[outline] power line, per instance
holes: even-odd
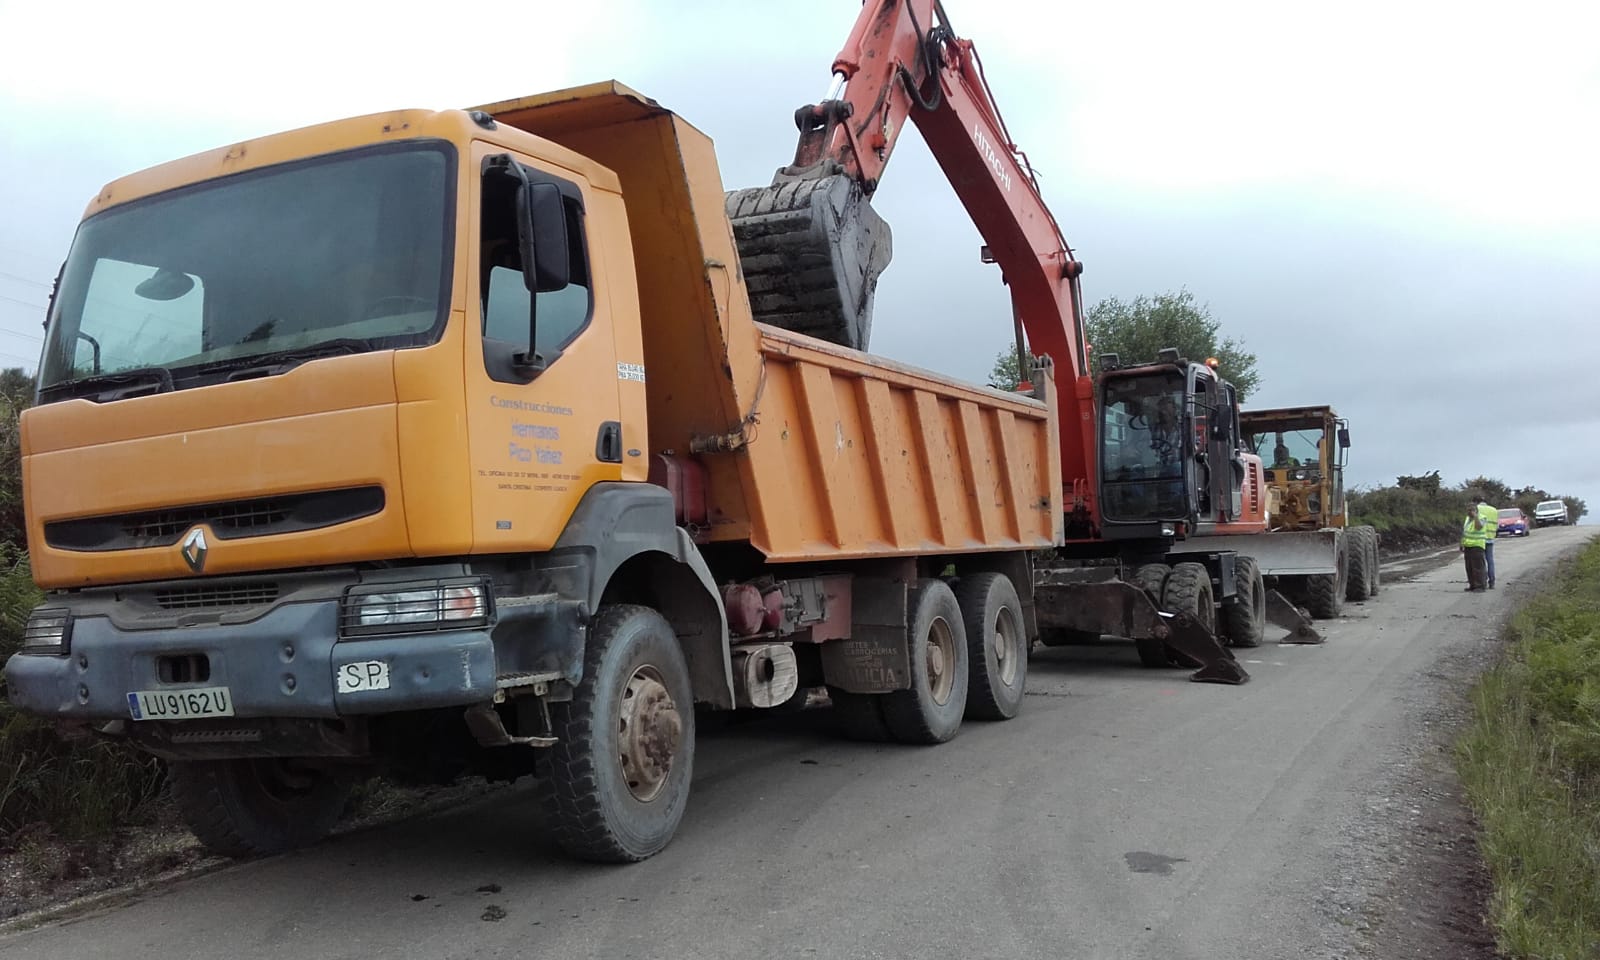
[[[3,295],[0,295],[0,300],[4,300],[24,306],[42,310],[46,309],[45,305],[19,299]]]
[[[4,277],[14,281],[38,287],[46,290],[50,289],[51,285],[31,278],[5,271],[0,271],[0,277]]]

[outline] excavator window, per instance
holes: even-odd
[[[1144,374],[1128,377],[1112,377],[1105,382],[1101,426],[1103,511],[1109,520],[1184,519],[1188,514],[1185,492],[1185,382],[1180,374]]]
[[[529,319],[529,293],[523,277],[516,222],[516,181],[501,174],[485,173],[480,245],[480,293],[487,362],[492,340],[526,349]],[[592,312],[593,300],[587,266],[582,210],[576,202],[567,201],[562,204],[566,214],[571,276],[569,284],[561,290],[538,293],[536,351],[551,359],[586,327]],[[564,187],[563,194],[577,196],[577,185],[551,177],[546,177]]]

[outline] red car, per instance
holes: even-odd
[[[1498,510],[1498,534],[1528,536],[1532,525],[1524,513],[1518,508],[1507,508]]]

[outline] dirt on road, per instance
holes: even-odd
[[[1456,796],[1447,747],[1471,677],[1498,654],[1501,619],[1588,531],[1569,527],[1500,546],[1500,590],[1468,595],[1452,554],[1390,567],[1382,595],[1325,625],[1326,645],[1240,651],[1254,679],[1240,688],[1186,683],[1184,672],[1140,670],[1131,645],[1046,649],[1033,658],[1024,714],[1007,724],[969,724],[952,743],[927,749],[833,740],[820,711],[721,729],[702,742],[691,809],[674,844],[650,862],[618,869],[571,864],[546,849],[527,787],[424,818],[344,835],[306,851],[153,885],[132,899],[71,920],[0,937],[0,957],[76,958],[112,952],[127,960],[167,960],[188,956],[466,958],[503,956],[747,958],[751,956],[1091,958],[1472,957],[1486,950],[1468,822]]]

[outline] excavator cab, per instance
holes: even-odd
[[[1166,349],[1154,363],[1123,367],[1115,355],[1102,355],[1097,404],[1100,452],[1099,499],[1104,540],[1172,540],[1212,532],[1241,519],[1246,513],[1245,495],[1255,458],[1247,453],[1241,442],[1237,394],[1233,386],[1217,376],[1213,361],[1203,365],[1180,357],[1176,350]]]

